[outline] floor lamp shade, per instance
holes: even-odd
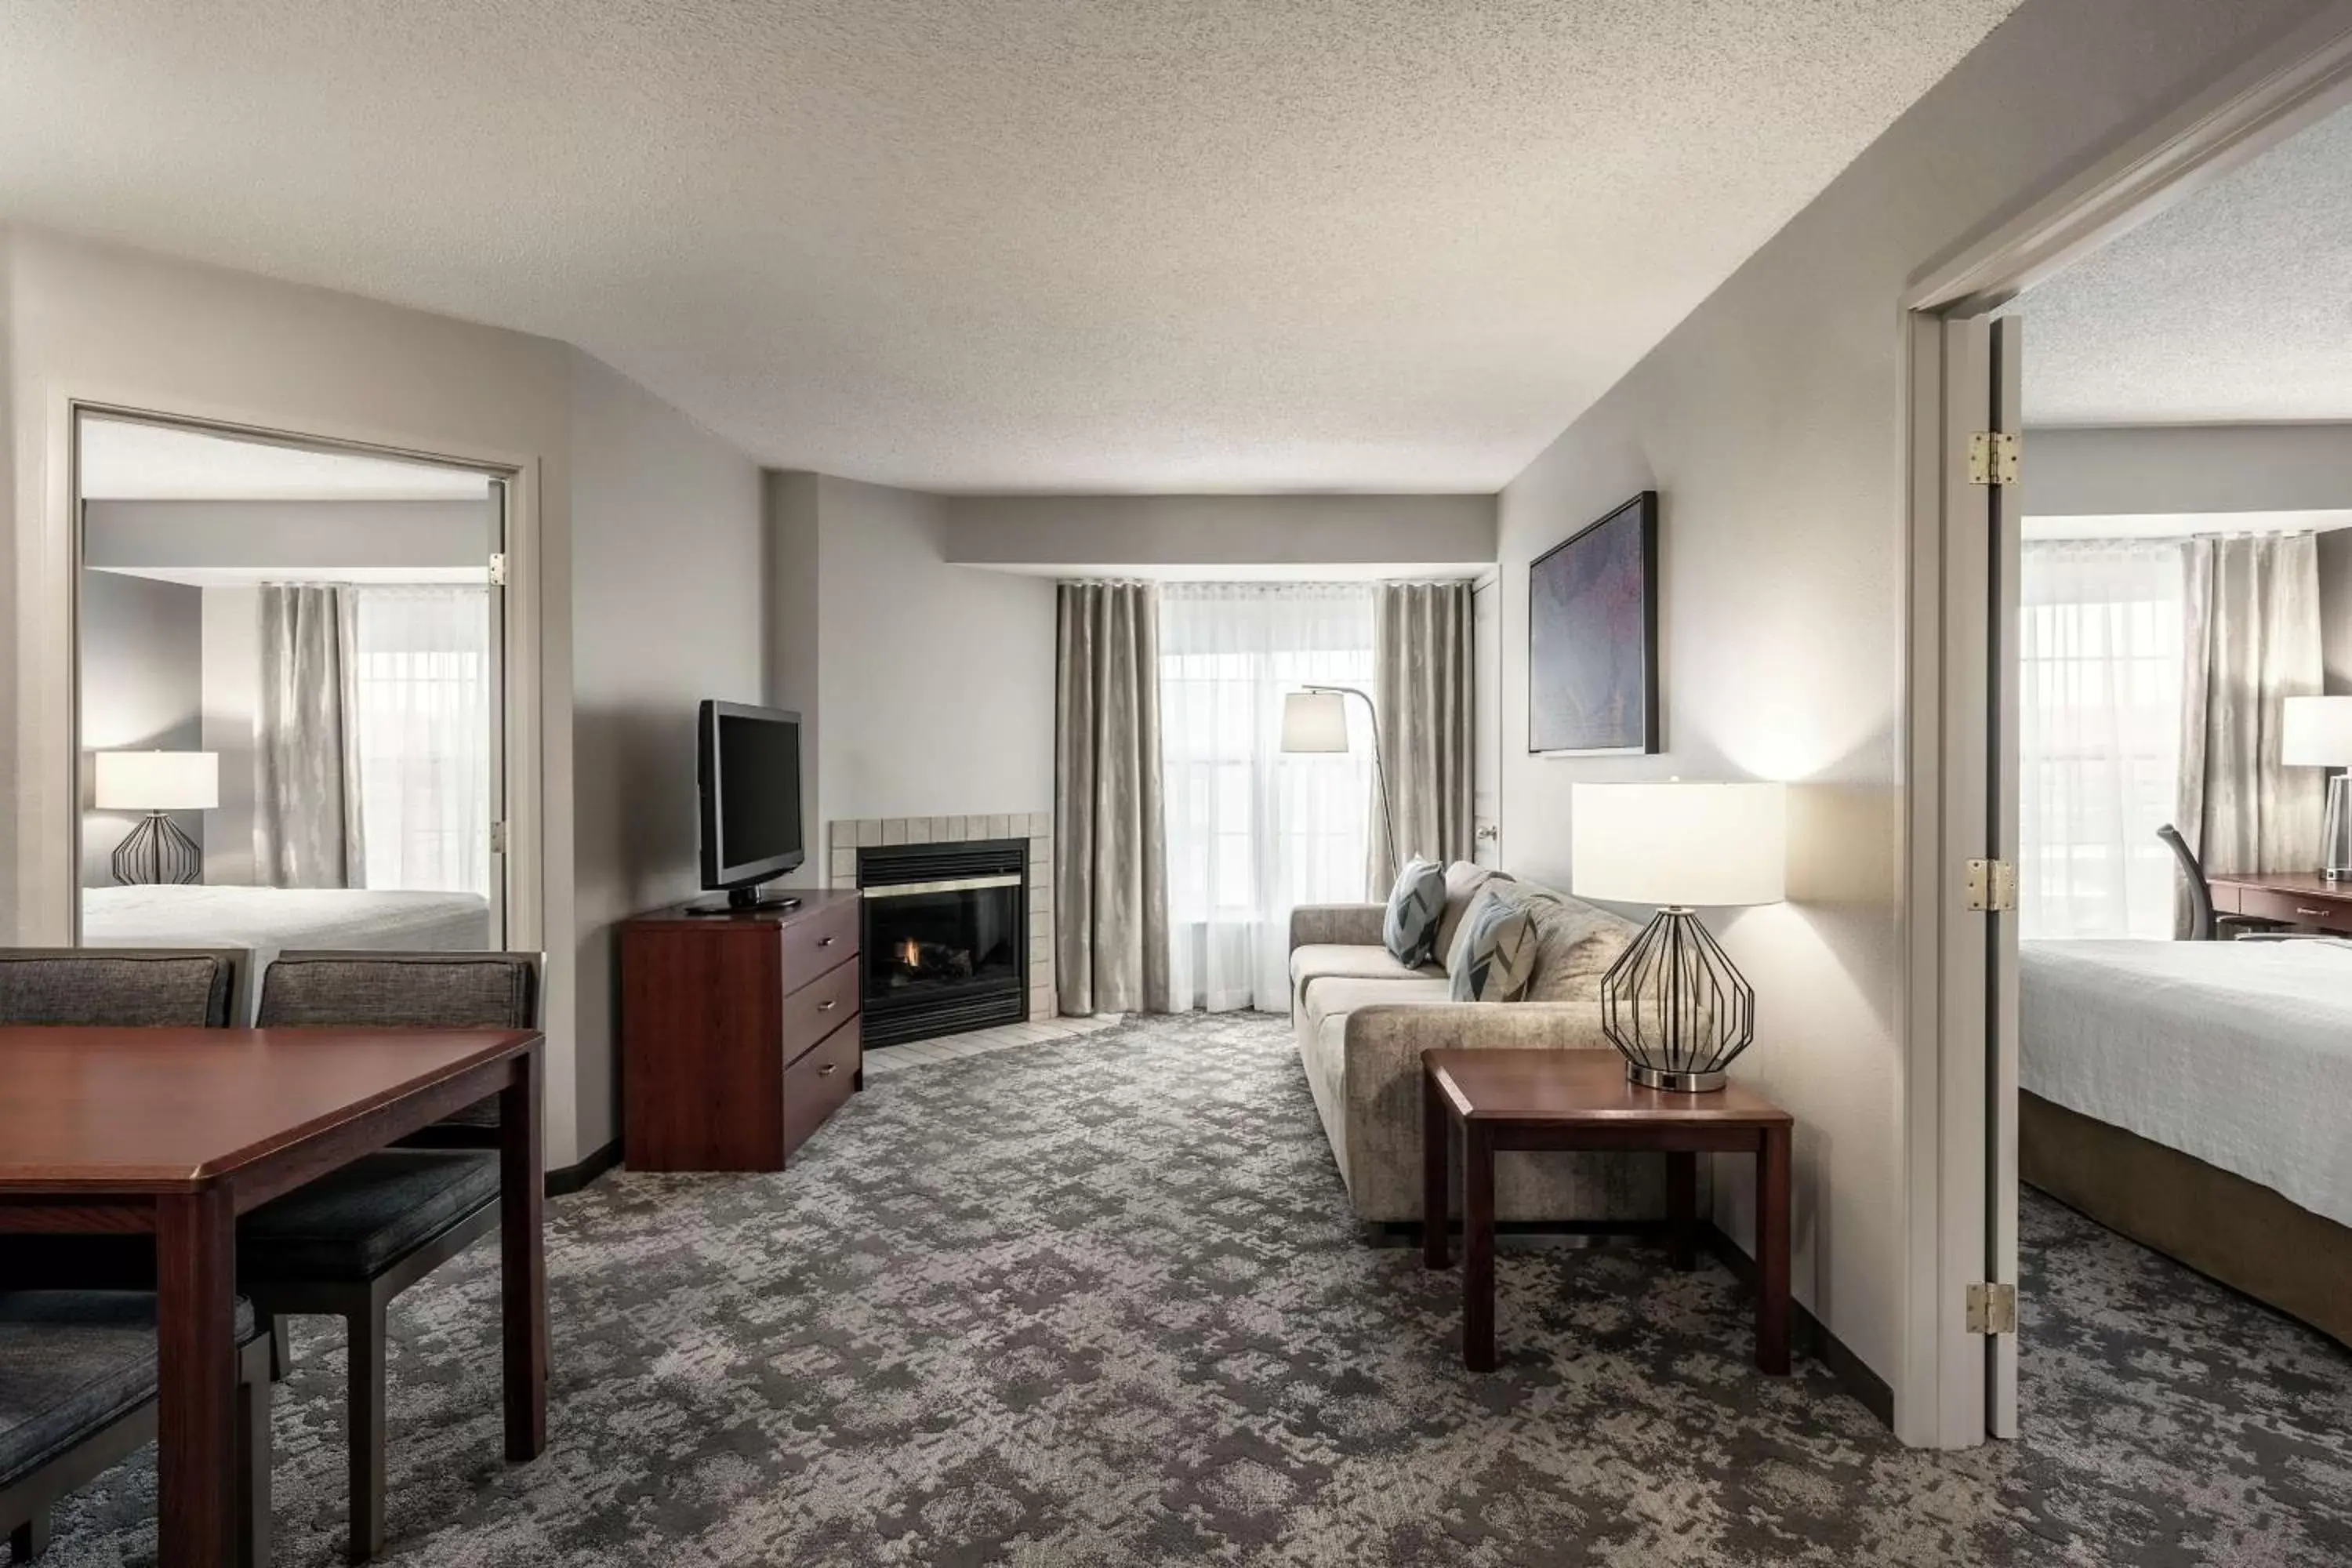
[[[1326,753],[1349,752],[1349,746],[1344,693],[1337,691],[1297,691],[1285,695],[1280,748],[1286,753]]]
[[[2352,696],[2309,696],[2286,699],[2283,705],[2282,761],[2286,764],[2352,769]],[[2323,874],[2330,880],[2352,879],[2352,784],[2341,770],[2329,778],[2323,831]]]
[[[116,882],[127,885],[196,883],[202,873],[201,847],[164,815],[167,811],[212,809],[218,805],[218,754],[206,752],[123,751],[99,752],[95,758],[92,801],[98,810],[144,812],[144,819],[115,847],[110,864]]]
[[[1721,1089],[1728,1065],[1753,1041],[1755,993],[1694,911],[1698,908],[1772,903],[1785,897],[1786,813],[1784,787],[1777,783],[1686,784],[1576,784],[1571,797],[1572,889],[1581,899],[1660,906],[1656,914],[1606,973],[1601,989],[1603,1031],[1626,1058],[1628,1078],[1649,1088],[1686,1092]]]

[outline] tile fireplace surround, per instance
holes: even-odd
[[[835,820],[827,824],[827,886],[836,889],[855,889],[857,885],[856,850],[863,847],[907,844],[948,843],[1027,837],[1027,893],[1029,952],[1027,1016],[1032,1021],[1056,1016],[1053,938],[1052,844],[1053,813],[1045,811],[1010,814]]]

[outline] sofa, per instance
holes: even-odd
[[[1428,1048],[1612,1050],[1601,1027],[1599,981],[1638,931],[1624,920],[1532,883],[1458,861],[1448,867],[1435,963],[1410,969],[1391,956],[1383,943],[1381,904],[1301,905],[1291,915],[1289,971],[1295,1037],[1307,1079],[1355,1214],[1375,1238],[1412,1234],[1422,1219],[1422,1053]],[[1664,1213],[1664,1161],[1624,1153],[1501,1153],[1496,1162],[1497,1220],[1564,1227],[1655,1220]],[[1538,952],[1527,999],[1511,1003],[1454,1003],[1444,963],[1471,903],[1486,892],[1530,910]]]

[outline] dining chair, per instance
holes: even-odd
[[[2190,906],[2189,941],[2232,940],[2243,934],[2273,931],[2284,929],[2281,922],[2256,917],[2216,912],[2210,883],[2200,860],[2173,824],[2166,824],[2157,829],[2158,836],[2173,853],[2186,885]]]
[[[155,1297],[138,1291],[37,1289],[0,1292],[0,1527],[18,1564],[36,1560],[47,1545],[50,1511],[55,1504],[156,1437],[158,1374]],[[248,1300],[236,1303],[238,1383],[234,1405],[237,1480],[236,1562],[243,1568],[267,1568],[270,1556],[270,1406],[268,1347]]]
[[[189,949],[0,948],[0,1025],[37,1026],[224,1027],[232,1020],[245,953],[236,951]]]
[[[395,1147],[364,1157],[249,1213],[238,1224],[239,1283],[270,1321],[276,1365],[281,1375],[289,1359],[286,1317],[315,1314],[341,1317],[346,1324],[350,1560],[363,1563],[384,1546],[386,1312],[393,1299],[498,1226],[499,1189],[497,1103],[491,1100],[427,1131],[476,1146]],[[261,1027],[537,1028],[540,1012],[540,955],[533,953],[286,952],[262,976],[257,1021]]]

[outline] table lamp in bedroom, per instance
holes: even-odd
[[[1696,915],[1696,909],[1778,903],[1785,896],[1786,816],[1784,785],[1769,782],[1668,783],[1575,784],[1571,798],[1571,889],[1581,900],[1659,906],[1656,913],[1602,978],[1602,1030],[1626,1058],[1629,1080],[1653,1089],[1697,1093],[1724,1088],[1727,1066],[1753,1041],[1754,991]]]
[[[2352,766],[2352,696],[2309,696],[2284,700],[2281,756],[2285,764],[2320,766],[2342,770]],[[2337,771],[2328,780],[2323,830],[2322,865],[2324,877],[2332,882],[2352,879],[2352,789],[2345,772]]]
[[[213,809],[218,805],[217,753],[205,752],[123,751],[97,752],[92,803],[97,810],[144,812],[144,819],[116,847],[110,861],[113,879],[120,884],[194,884],[202,876],[202,847],[164,815],[168,811]]]

